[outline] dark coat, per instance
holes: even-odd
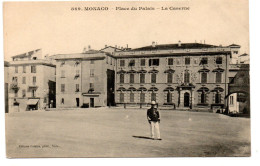
[[[158,110],[155,108],[151,108],[147,110],[147,117],[148,121],[159,122],[160,122],[160,116]]]

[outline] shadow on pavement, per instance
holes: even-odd
[[[132,136],[135,138],[147,139],[151,139],[153,138],[142,136]]]

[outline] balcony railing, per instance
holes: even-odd
[[[11,89],[15,89],[18,90],[19,89],[18,84],[17,82],[12,82],[10,85]]]

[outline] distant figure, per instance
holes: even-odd
[[[155,109],[156,102],[154,101],[152,101],[151,104],[151,108],[147,110],[147,118],[150,125],[151,138],[154,139],[155,139],[154,134],[154,130],[156,130],[157,138],[159,140],[161,140],[159,126],[160,120],[160,116],[158,111],[156,107]]]

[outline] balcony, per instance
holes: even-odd
[[[32,89],[37,89],[39,87],[35,84],[37,83],[33,83],[27,86],[29,87],[27,88]]]
[[[77,73],[74,78],[76,79],[80,77],[79,73],[78,75]]]
[[[13,82],[10,84],[10,88],[14,90],[18,90],[19,89],[18,84],[17,82]]]

